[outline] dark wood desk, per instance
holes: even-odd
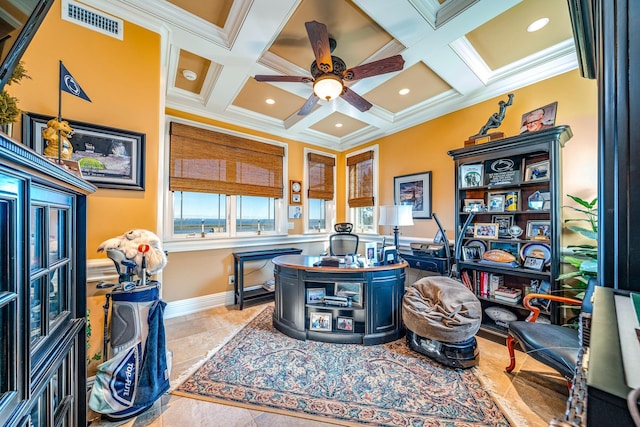
[[[300,254],[303,249],[291,248],[282,248],[280,249],[274,249],[233,253],[234,261],[234,304],[238,304],[241,311],[245,301],[264,300],[272,297],[273,293],[261,288],[244,292],[244,263],[250,261],[271,259],[278,256],[290,254]]]
[[[273,323],[275,328],[291,337],[302,340],[308,339],[336,343],[354,343],[368,345],[380,344],[396,340],[404,335],[401,313],[401,304],[404,291],[406,262],[376,267],[357,268],[319,267],[313,266],[321,257],[298,255],[287,255],[274,258],[275,270],[275,307]],[[307,302],[309,289],[320,290],[329,296],[334,296],[338,286],[360,289],[359,303],[348,306],[338,306],[321,303]],[[323,331],[312,326],[312,317],[330,317],[330,322]],[[350,319],[352,327],[347,330],[338,328],[338,318]]]

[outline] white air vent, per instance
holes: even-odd
[[[79,25],[110,36],[122,40],[124,28],[122,20],[109,15],[85,5],[72,0],[62,0],[62,19],[75,23]]]

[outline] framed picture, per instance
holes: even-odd
[[[290,203],[294,204],[298,204],[301,203],[301,198],[302,186],[300,181],[294,180],[290,180]]]
[[[492,223],[497,223],[499,227],[499,235],[504,236],[509,236],[508,230],[513,224],[513,219],[514,221],[513,215],[492,215],[491,220]]]
[[[519,243],[500,241],[491,241],[489,247],[490,250],[501,250],[511,254],[512,255],[517,258],[519,257],[519,253],[520,247]]]
[[[539,221],[536,220],[532,221],[527,221],[526,236],[531,239],[537,239],[546,240],[550,239],[551,234],[550,231],[550,221]]]
[[[73,134],[69,139],[73,150],[70,160],[78,162],[83,178],[100,188],[139,190],[144,190],[144,184],[145,134],[141,133],[64,119],[73,130]],[[47,122],[54,117],[31,113],[23,113],[23,142],[40,154],[45,154],[46,143],[41,132],[47,128]]]
[[[474,238],[487,239],[497,239],[499,236],[498,229],[499,231],[499,224],[495,223],[474,223]]]
[[[336,322],[336,329],[338,330],[342,330],[346,331],[353,332],[354,328],[354,319],[350,317],[346,317],[338,316]]]
[[[332,331],[332,314],[325,312],[311,312],[309,321],[310,325],[309,329],[316,331],[328,331],[328,332]]]
[[[291,206],[290,204],[289,209],[289,216],[288,214],[289,219],[297,219],[302,218],[302,207],[300,206]]]
[[[467,188],[478,187],[483,185],[483,164],[464,164],[459,167],[459,188]]]
[[[485,210],[485,204],[483,199],[464,199],[464,207],[463,211],[468,212],[481,212]]]
[[[491,212],[500,212],[504,211],[505,199],[505,195],[503,194],[494,194],[488,196],[488,211]]]
[[[375,242],[365,243],[365,257],[367,264],[367,265],[372,266],[378,261],[377,252],[377,245]]]
[[[431,171],[421,173],[394,177],[394,204],[399,205],[412,205],[413,218],[418,219],[426,219],[431,218]]]
[[[318,304],[323,303],[324,297],[326,296],[326,292],[325,288],[310,288],[306,290],[306,300],[307,304]]]
[[[525,170],[525,181],[548,180],[549,178],[549,161],[547,160],[528,165]]]
[[[485,252],[485,248],[480,245],[466,245],[461,247],[461,255],[463,260],[466,261],[480,260],[482,258],[482,254]]]
[[[351,307],[356,307],[363,308],[362,287],[362,283],[358,282],[336,282],[334,288],[334,296],[340,296],[347,297],[351,302]]]
[[[555,123],[557,107],[557,101],[550,104],[535,109],[524,114],[523,114],[521,122],[520,134],[534,132],[553,127]]]
[[[527,256],[524,261],[523,266],[525,268],[541,271],[543,269],[545,260],[546,259]]]

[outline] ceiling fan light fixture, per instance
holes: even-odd
[[[343,89],[343,85],[342,81],[338,76],[331,74],[324,74],[316,79],[313,86],[314,93],[320,98],[328,101],[337,98],[342,93]]]

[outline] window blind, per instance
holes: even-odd
[[[347,163],[349,175],[349,188],[348,203],[351,208],[374,206],[373,183],[373,151],[368,151],[347,158]]]
[[[257,196],[283,198],[283,169],[284,147],[264,143],[183,124],[172,122],[170,130],[170,171],[169,186],[171,191],[205,192],[229,195]]]
[[[312,199],[333,200],[334,194],[334,174],[335,158],[314,153],[308,153],[308,181],[309,183],[308,198]]]

